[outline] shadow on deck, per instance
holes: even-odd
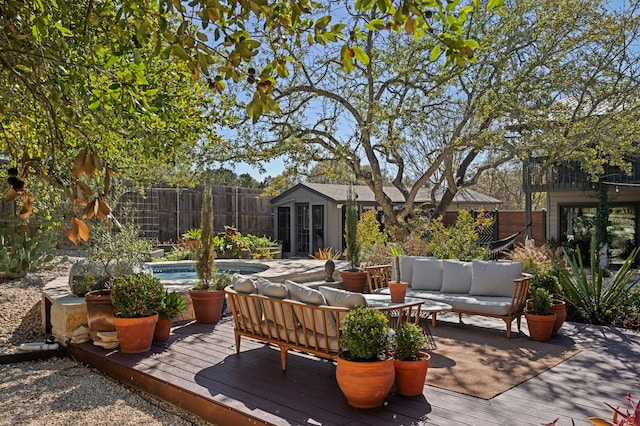
[[[637,375],[628,362],[640,356],[640,339],[637,333],[580,324],[567,324],[565,334],[585,349],[573,358],[489,400],[485,400],[425,385],[423,395],[411,398],[397,396],[393,388],[383,406],[373,410],[359,410],[349,406],[335,379],[335,363],[290,351],[286,373],[280,369],[280,354],[277,348],[242,338],[240,355],[235,353],[233,321],[226,316],[216,325],[207,325],[190,322],[174,326],[168,342],[154,343],[151,351],[140,354],[123,354],[116,350],[105,350],[90,343],[69,346],[69,350],[76,359],[118,380],[174,404],[218,425],[259,424],[290,425],[387,425],[391,424],[414,425],[540,425],[560,417],[559,426],[571,424],[572,418],[576,425],[587,424],[586,417],[599,415],[610,420],[610,413],[602,401],[616,405],[623,402],[624,394],[637,391]],[[504,327],[499,320],[495,327]],[[614,358],[607,358],[605,352]]]

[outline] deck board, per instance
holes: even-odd
[[[423,395],[411,398],[400,397],[392,391],[384,406],[370,410],[358,410],[348,405],[335,380],[335,365],[332,361],[290,351],[286,373],[280,369],[280,351],[274,347],[243,338],[240,353],[236,354],[232,320],[225,318],[215,326],[190,323],[174,325],[169,341],[154,344],[151,351],[141,354],[123,354],[118,351],[108,351],[88,343],[69,347],[76,358],[118,379],[175,404],[219,425],[252,424],[296,425],[300,424],[353,426],[362,425],[538,425],[560,418],[558,425],[588,425],[586,418],[590,416],[610,417],[610,412],[603,403],[622,404],[625,393],[637,391],[637,378],[632,361],[640,358],[640,339],[637,333],[567,323],[562,335],[584,350],[565,362],[489,400],[485,400],[426,385]],[[466,324],[473,327],[473,319],[464,318]],[[492,324],[497,328],[503,327],[502,321]]]

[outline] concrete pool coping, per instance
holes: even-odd
[[[220,265],[252,265],[268,267],[263,271],[247,275],[258,277],[262,277],[274,282],[283,282],[286,280],[290,280],[302,283],[325,281],[325,265],[326,261],[313,259],[293,259],[262,260],[248,259],[216,259],[215,264]],[[145,265],[156,266],[169,266],[194,265],[196,261],[186,260],[184,261],[170,261],[146,262]],[[339,280],[339,276],[338,271],[347,267],[348,263],[343,260],[335,261],[336,269],[333,276],[336,281]],[[170,283],[173,285],[192,283],[196,280],[163,280],[163,283]]]

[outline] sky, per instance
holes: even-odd
[[[259,182],[263,180],[268,176],[275,177],[281,175],[285,168],[284,161],[279,158],[266,163],[262,166],[267,170],[263,173],[262,173],[254,166],[245,163],[241,163],[237,164],[233,170],[238,175],[242,174],[247,173]]]

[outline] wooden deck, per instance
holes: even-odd
[[[584,350],[569,360],[489,400],[485,400],[433,387],[427,385],[422,396],[411,398],[400,397],[392,391],[383,407],[371,410],[357,410],[348,405],[336,382],[335,363],[290,351],[287,372],[281,372],[279,349],[246,339],[242,340],[240,355],[235,353],[232,321],[227,317],[214,326],[188,323],[174,327],[169,341],[155,344],[150,352],[139,354],[123,354],[116,351],[108,351],[88,343],[69,347],[75,358],[117,379],[186,409],[211,422],[220,425],[259,424],[290,425],[446,425],[540,425],[559,417],[558,425],[588,425],[586,417],[599,416],[610,419],[612,414],[603,402],[624,406],[624,397],[628,391],[637,399],[640,395],[640,334],[604,327],[564,323],[561,339],[569,339]],[[504,323],[499,320],[469,317],[464,323],[504,329]]]

